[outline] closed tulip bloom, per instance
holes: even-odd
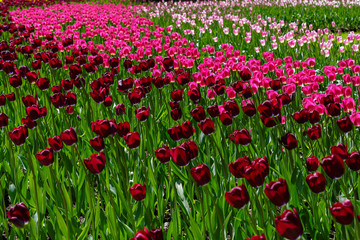
[[[280,142],[283,144],[286,149],[291,150],[297,147],[298,145],[298,143],[296,138],[293,133],[288,133],[282,137],[281,138]]]
[[[189,164],[190,160],[190,158],[189,158],[185,147],[183,146],[178,146],[176,147],[171,149],[170,152],[171,157],[175,163],[179,166],[185,166]]]
[[[4,113],[0,113],[0,128],[6,127],[8,124],[8,116]]]
[[[307,158],[306,162],[306,166],[308,171],[316,171],[318,168],[320,163],[318,158],[316,156],[312,156],[308,158]]]
[[[63,132],[61,132],[60,136],[63,143],[65,143],[65,144],[70,146],[71,145],[72,145],[77,142],[77,135],[74,128],[72,127],[69,128],[71,129],[68,129]]]
[[[333,204],[332,207],[329,207],[331,213],[335,220],[339,223],[343,225],[348,225],[352,223],[354,219],[354,208],[350,200],[346,200],[342,203],[338,202]]]
[[[204,164],[201,164],[197,166],[192,168],[191,170],[191,174],[195,181],[198,185],[202,186],[206,184],[210,181],[211,177],[211,175],[210,170],[208,166]]]
[[[104,139],[100,136],[97,136],[89,140],[91,146],[94,150],[99,152],[103,150],[105,147]]]
[[[42,165],[47,166],[51,165],[54,161],[53,149],[49,147],[47,147],[47,148],[41,151],[36,153],[36,158]]]
[[[28,209],[24,203],[19,203],[21,204],[16,204],[15,206],[10,208],[8,212],[7,210],[7,217],[8,217],[10,222],[14,224],[17,228],[23,228],[30,220],[29,210]]]
[[[307,133],[308,137],[312,140],[316,140],[320,138],[321,136],[321,129],[320,125],[315,125],[312,127],[307,129]]]
[[[138,132],[136,131],[134,132],[130,132],[127,134],[126,134],[124,138],[126,143],[127,144],[129,148],[133,149],[139,147],[140,143],[140,136]]]
[[[339,155],[343,160],[346,160],[348,158],[349,154],[347,150],[347,146],[346,146],[342,143],[339,144],[331,147],[331,153],[335,155]]]
[[[247,145],[251,143],[251,139],[250,132],[246,129],[242,129],[240,130],[236,130],[229,136],[230,140],[236,144]]]
[[[130,188],[130,193],[133,198],[137,201],[143,201],[141,200],[145,199],[146,195],[146,187],[144,183],[144,185],[140,184],[135,184],[131,187]]]
[[[168,146],[163,145],[163,147],[161,147],[156,150],[155,151],[155,155],[158,160],[162,163],[166,163],[170,161],[170,150]]]
[[[160,229],[153,229],[149,231],[145,226],[144,230],[141,230],[136,233],[134,237],[129,240],[162,240],[164,239],[161,227]]]
[[[126,122],[118,123],[116,129],[116,130],[119,136],[121,137],[125,137],[130,131],[130,126],[129,122],[125,121]]]
[[[303,231],[302,223],[301,222],[298,214],[295,208],[294,207],[293,212],[290,210],[286,210],[280,215],[275,218],[276,229],[281,236],[288,239],[293,240],[297,239],[298,238],[302,235]]]
[[[353,124],[349,117],[347,116],[346,116],[342,118],[338,120],[337,119],[337,124],[340,130],[345,133],[350,132],[353,128]]]
[[[244,157],[238,159],[237,158],[235,162],[231,162],[228,166],[231,173],[234,177],[239,178],[243,178],[244,170],[245,167],[251,164],[251,162],[248,156],[244,156]]]
[[[137,109],[135,109],[136,118],[140,121],[146,121],[148,119],[149,115],[149,107],[141,106],[143,107],[141,107]]]
[[[243,208],[249,201],[249,195],[245,185],[243,183],[242,185],[235,187],[230,191],[225,193],[225,198],[228,203],[232,206],[239,209]]]
[[[209,115],[213,118],[215,118],[219,116],[220,114],[218,105],[212,105],[208,107],[207,106],[207,111]]]
[[[221,113],[219,118],[222,123],[224,126],[228,126],[232,124],[233,120],[233,119],[230,112],[225,111]]]
[[[335,179],[339,178],[343,175],[345,170],[344,166],[344,162],[342,158],[338,155],[336,155],[332,154],[332,155],[324,157],[322,160],[322,161],[321,165],[326,173],[330,178]]]
[[[90,158],[84,159],[84,163],[86,167],[90,172],[94,174],[98,174],[102,172],[105,167],[106,158],[104,153],[102,152],[98,153],[100,154],[92,154]]]
[[[206,115],[204,108],[201,105],[191,110],[191,112],[190,112],[193,118],[196,122],[199,122],[205,119]]]
[[[360,169],[360,153],[356,151],[354,151],[354,153],[353,151],[345,161],[349,168],[354,171],[359,171]]]
[[[300,124],[303,124],[307,122],[308,120],[308,111],[305,109],[300,110],[302,111],[296,112],[295,112],[293,116],[292,116],[295,121]]]
[[[324,191],[325,189],[326,183],[326,179],[323,174],[319,172],[315,172],[314,174],[310,174],[306,177],[306,181],[309,187],[312,191],[312,192],[316,193],[320,193]]]
[[[207,118],[203,120],[198,124],[201,130],[205,135],[209,135],[213,133],[214,131],[214,122],[209,118]]]
[[[277,206],[282,206],[287,203],[289,202],[290,197],[287,183],[285,182],[287,181],[281,178],[277,181],[273,181],[268,184],[266,184],[265,191],[266,196],[268,197],[271,202]]]
[[[24,125],[22,125],[18,127],[14,127],[12,131],[9,131],[9,136],[11,140],[12,140],[15,145],[23,145],[25,142],[28,136],[28,130],[26,126]]]

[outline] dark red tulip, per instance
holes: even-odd
[[[346,160],[347,159],[349,155],[347,150],[347,146],[346,146],[342,143],[341,143],[336,146],[332,146],[331,149],[331,153],[335,155],[339,155],[343,160]]]
[[[191,137],[195,132],[195,128],[192,126],[190,121],[186,121],[184,122],[183,122],[181,126],[182,136],[185,139],[187,139]]]
[[[201,96],[200,92],[198,88],[195,88],[187,91],[188,97],[192,100],[194,104],[198,103],[200,100]]]
[[[332,207],[329,207],[331,213],[335,220],[339,223],[343,225],[348,225],[352,223],[354,219],[354,208],[350,200],[346,200],[342,203],[338,202],[333,204]]]
[[[244,156],[244,157],[236,159],[236,161],[235,162],[231,162],[228,166],[231,173],[234,177],[239,178],[243,178],[244,176],[243,177],[244,168],[249,165],[251,164],[250,158],[248,156]]]
[[[262,115],[260,115],[260,117],[263,123],[266,127],[271,128],[277,125],[281,120],[280,115],[277,117],[271,117],[267,118]]]
[[[125,106],[122,102],[121,104],[116,105],[115,110],[116,110],[116,114],[119,115],[125,114],[126,110]]]
[[[319,112],[316,110],[315,110],[310,113],[309,114],[309,120],[311,124],[315,124],[319,122],[320,122],[321,117]]]
[[[123,137],[127,135],[130,131],[130,126],[129,122],[125,121],[126,122],[118,123],[117,126],[117,132],[120,137]]]
[[[308,113],[307,109],[302,109],[301,111],[297,112],[295,112],[293,116],[292,116],[295,121],[300,124],[303,124],[307,122],[308,120]]]
[[[340,178],[343,174],[345,170],[344,166],[344,162],[342,158],[338,155],[336,155],[332,154],[332,155],[324,157],[322,160],[322,161],[321,165],[328,176],[333,179]]]
[[[0,97],[0,106],[4,106],[6,102],[6,98],[5,95],[1,94]]]
[[[205,119],[206,118],[206,114],[204,109],[201,105],[191,110],[191,112],[190,112],[193,118],[196,122],[199,122]]]
[[[246,129],[242,129],[240,130],[235,130],[231,135],[230,133],[229,139],[236,144],[247,145],[251,143],[251,139],[250,132]]]
[[[77,135],[74,128],[72,127],[69,128],[71,129],[67,129],[63,132],[61,132],[60,136],[63,143],[64,143],[69,146],[72,145],[77,142]]]
[[[232,206],[238,209],[240,209],[244,207],[249,201],[249,195],[245,185],[243,183],[242,185],[232,188],[231,191],[225,193],[225,198],[228,203]]]
[[[29,116],[26,116],[26,118],[22,118],[22,122],[24,126],[25,125],[28,129],[32,129],[36,127],[37,126],[37,122],[30,119]]]
[[[64,90],[67,91],[72,90],[73,88],[73,81],[69,79],[65,79],[61,81],[61,85]]]
[[[130,132],[127,134],[126,134],[124,138],[126,143],[130,149],[133,149],[139,147],[140,143],[140,136],[138,132],[136,131],[134,132]]]
[[[10,94],[6,94],[5,96],[7,100],[8,101],[12,102],[15,101],[15,93],[8,93]]]
[[[184,89],[176,89],[178,90],[174,90],[170,92],[171,98],[174,100],[172,101],[177,101],[177,102],[182,100],[183,90]]]
[[[34,96],[30,95],[26,95],[25,97],[22,97],[22,101],[25,106],[25,107],[29,107],[33,105],[36,105],[37,101]]]
[[[150,232],[145,226],[144,230],[141,230],[136,233],[133,239],[132,237],[130,240],[164,240],[163,234],[161,228],[159,229],[152,229]]]
[[[355,151],[351,153],[345,161],[349,168],[354,171],[359,171],[360,169],[360,153],[356,151]]]
[[[242,108],[242,109],[244,113],[245,114],[250,117],[254,116],[256,113],[255,105],[251,102],[247,102],[243,101]]]
[[[311,172],[312,171],[316,171],[318,168],[320,163],[317,157],[313,156],[310,157],[306,159],[306,164],[307,170]]]
[[[123,63],[123,65],[125,68],[126,69],[130,69],[132,66],[132,62],[129,60],[125,60]]]
[[[287,133],[287,134],[282,137],[281,136],[281,141],[280,141],[284,146],[286,149],[291,150],[297,147],[298,145],[297,139],[296,139],[295,135],[291,133]]]
[[[187,156],[187,158],[191,160],[196,158],[198,156],[198,152],[199,150],[197,144],[192,140],[190,140],[190,141],[182,143],[180,146],[185,148]]]
[[[216,105],[212,105],[208,107],[207,106],[207,111],[209,115],[213,118],[215,118],[219,116],[220,114],[219,110],[218,105],[214,104]]]
[[[102,152],[98,153],[100,154],[92,154],[90,158],[84,159],[84,163],[86,167],[90,172],[94,174],[98,174],[102,172],[105,167],[106,158],[104,153]]]
[[[100,136],[97,136],[91,139],[90,140],[90,144],[91,146],[94,150],[99,152],[103,150],[105,147],[104,139]]]
[[[312,140],[316,140],[320,138],[321,136],[321,129],[320,125],[315,125],[307,129],[307,133],[308,137]]]
[[[130,188],[130,193],[133,198],[137,201],[143,201],[141,200],[145,199],[146,195],[146,187],[144,183],[144,185],[140,184],[136,184],[131,187]]]
[[[339,116],[341,112],[341,107],[339,103],[328,103],[330,104],[326,105],[326,109],[329,115],[333,117]]]
[[[26,111],[27,117],[28,115],[30,119],[34,121],[35,121],[40,118],[40,110],[38,106],[37,105],[33,105],[31,106],[30,106],[25,109]]]
[[[212,118],[207,118],[203,120],[198,124],[201,130],[205,135],[209,135],[213,133],[214,131],[214,122],[210,119]]]
[[[28,130],[26,126],[24,125],[22,125],[18,127],[14,127],[12,131],[9,131],[9,135],[10,139],[14,142],[15,145],[23,145],[25,143],[26,139],[28,136]]]
[[[130,78],[119,80],[118,83],[117,90],[121,92],[128,92],[128,90],[130,90],[133,86],[134,82],[133,78],[129,77]]]
[[[58,92],[60,93],[56,93],[51,96],[50,97],[51,101],[55,108],[61,108],[65,106],[65,97],[62,93]]]
[[[293,212],[290,210],[286,210],[280,215],[276,217],[275,222],[276,226],[276,229],[281,236],[288,239],[293,240],[294,240],[300,237],[303,233],[303,228],[298,214],[295,208],[294,207]]]
[[[180,108],[175,108],[171,110],[170,115],[171,113],[171,118],[175,121],[176,121],[180,120],[182,116],[182,112]]]
[[[60,136],[55,136],[51,138],[48,138],[48,142],[50,146],[51,146],[54,151],[59,151],[63,148],[63,144],[61,139]]]
[[[36,81],[36,85],[40,88],[39,89],[43,91],[49,88],[50,82],[48,78],[44,77],[45,78],[40,78]]]
[[[0,113],[0,128],[6,127],[8,124],[8,116],[4,113]]]
[[[233,120],[233,119],[230,112],[226,111],[225,111],[221,113],[219,118],[222,123],[224,126],[228,126],[232,124]]]
[[[146,121],[148,119],[149,113],[149,107],[141,106],[143,107],[141,107],[137,109],[135,109],[136,118],[140,121]]]
[[[51,165],[54,161],[53,149],[49,147],[47,147],[47,148],[41,151],[36,153],[36,158],[42,165],[47,166]]]
[[[110,57],[109,60],[109,64],[111,68],[117,68],[119,66],[120,62],[119,58],[115,57]]]
[[[257,187],[262,186],[265,180],[265,177],[267,177],[269,173],[269,166],[268,161],[266,157],[262,157],[264,158],[259,158],[255,159],[252,163],[244,167],[243,174],[244,177],[249,183],[252,187]]]
[[[239,74],[241,78],[243,81],[247,81],[251,79],[252,77],[252,73],[249,67],[245,66],[242,66],[240,69]]]
[[[273,114],[272,104],[271,101],[267,100],[265,101],[258,106],[258,110],[261,115],[267,118],[272,116]]]
[[[7,210],[7,217],[8,217],[10,222],[14,224],[17,228],[23,228],[30,220],[30,216],[29,211],[25,204],[21,202],[20,204],[16,204],[15,206],[10,208],[8,212]]]
[[[272,203],[277,206],[282,206],[289,202],[290,198],[288,187],[286,180],[285,180],[281,178],[277,181],[273,181],[268,184],[266,184],[265,191],[266,196],[267,196]]]
[[[350,132],[353,128],[353,124],[349,117],[350,116],[346,116],[342,118],[338,120],[337,119],[337,124],[340,130],[345,133]]]
[[[162,63],[166,71],[168,72],[172,71],[172,70],[174,66],[174,59],[169,57],[167,57],[163,59]]]
[[[253,236],[251,238],[247,238],[244,240],[266,240],[266,238],[264,234],[259,235]]]
[[[233,100],[230,100],[226,102],[223,105],[224,109],[229,112],[230,112],[232,117],[236,117],[240,113],[240,109],[237,103]]]
[[[188,152],[185,146],[178,146],[171,149],[170,152],[171,157],[175,163],[179,166],[185,166],[189,164],[191,159],[190,158],[188,155]]]
[[[162,163],[166,163],[170,161],[170,150],[168,146],[163,145],[163,147],[161,147],[156,150],[155,151],[155,155],[158,160]]]
[[[312,191],[312,192],[316,193],[320,193],[324,191],[325,190],[326,180],[326,179],[323,174],[319,172],[315,172],[314,174],[310,174],[306,177],[306,181],[309,187]]]
[[[91,130],[95,133],[99,135],[104,138],[105,138],[116,133],[117,129],[117,127],[116,122],[105,119],[101,119],[94,122],[91,122]]]
[[[183,133],[181,125],[177,125],[177,126],[172,127],[168,129],[167,130],[168,133],[172,140],[177,141],[178,141],[183,138]]]
[[[211,175],[210,170],[208,166],[204,164],[201,164],[197,166],[192,168],[191,170],[191,174],[195,181],[198,185],[202,186],[206,184],[210,181],[211,177]]]

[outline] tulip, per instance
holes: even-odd
[[[294,207],[293,212],[290,210],[285,210],[282,214],[276,217],[275,221],[276,229],[281,236],[288,239],[294,240],[298,238],[302,235],[303,231],[303,228],[298,214],[295,208]]]
[[[228,203],[232,206],[239,209],[243,208],[249,201],[249,195],[245,185],[243,183],[242,185],[232,188],[231,191],[225,193],[225,198]]]
[[[48,147],[47,148],[41,151],[36,153],[36,158],[42,165],[47,166],[51,165],[54,161],[53,149]]]
[[[145,199],[146,195],[146,189],[145,185],[139,184],[135,184],[131,187],[130,188],[130,193],[133,198],[137,201],[143,201],[141,200]]]
[[[214,122],[209,118],[207,118],[203,120],[198,124],[201,130],[205,135],[209,135],[213,133],[214,131]]]
[[[86,167],[90,172],[94,174],[98,174],[102,172],[105,167],[105,160],[106,162],[105,154],[102,152],[98,153],[100,154],[92,154],[90,158],[84,159],[84,163]]]
[[[333,179],[340,178],[343,174],[345,170],[344,165],[343,159],[338,155],[336,155],[332,154],[332,155],[324,157],[322,160],[322,161],[321,165],[328,176]]]
[[[138,132],[136,130],[135,132],[131,132],[127,133],[124,137],[125,141],[129,148],[133,149],[139,147],[140,143],[140,136]]]
[[[251,139],[250,132],[246,129],[243,129],[239,130],[235,130],[229,137],[230,140],[236,144],[247,145],[251,143]]]
[[[18,127],[14,127],[12,131],[9,131],[9,135],[10,139],[14,142],[15,145],[23,145],[25,142],[28,136],[28,130],[26,126],[24,125],[22,125]]]
[[[283,144],[286,149],[291,150],[297,147],[298,145],[298,143],[296,138],[292,133],[288,133],[282,137],[281,138],[280,142]]]
[[[335,203],[330,207],[329,208],[332,215],[337,222],[343,225],[347,225],[351,224],[354,220],[354,208],[350,200],[345,200],[345,201],[341,203],[339,202]]]
[[[285,182],[287,181],[281,178],[277,181],[273,181],[268,184],[266,184],[265,190],[265,194],[274,205],[279,206],[279,207],[284,205],[289,202],[290,197],[287,183]]]
[[[105,147],[104,139],[100,136],[97,136],[91,139],[90,140],[90,144],[91,146],[94,150],[99,152],[103,150]]]
[[[316,171],[319,166],[320,163],[317,157],[313,156],[312,156],[306,159],[306,166],[308,171]]]
[[[69,128],[71,129],[68,129],[63,132],[61,132],[60,137],[63,143],[65,143],[65,144],[70,146],[71,145],[72,145],[77,142],[77,135],[74,128],[72,127]]]
[[[163,147],[161,147],[156,150],[155,151],[155,155],[158,160],[162,163],[166,163],[170,161],[170,150],[168,146],[163,145]]]
[[[229,164],[229,169],[232,175],[237,178],[243,178],[244,170],[245,167],[251,164],[251,162],[248,156],[244,156],[243,158],[236,159],[236,161]]]
[[[310,174],[306,177],[306,181],[310,189],[315,193],[320,193],[324,191],[325,190],[326,180],[326,179],[323,174],[319,172],[315,172],[314,174]]]
[[[14,224],[17,228],[23,228],[30,220],[29,210],[28,209],[25,204],[21,202],[20,204],[16,204],[15,206],[10,208],[8,212],[7,210],[7,217],[8,217],[10,222]]]
[[[195,181],[198,185],[202,186],[206,184],[210,181],[211,177],[211,175],[210,170],[208,166],[204,164],[201,164],[197,166],[192,168],[190,172]]]

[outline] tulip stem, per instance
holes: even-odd
[[[171,167],[169,163],[166,164],[166,165],[169,177],[169,180],[172,185],[172,189],[174,194],[174,200],[171,199],[171,196],[170,197],[170,203],[172,207],[174,210],[174,215],[172,211],[171,214],[173,215],[172,218],[173,219],[175,220],[175,228],[178,232],[179,231],[178,226],[177,209],[177,204],[176,206],[177,198],[176,200],[177,196],[176,190],[175,183],[173,180],[172,176]],[[173,236],[175,240],[176,238],[177,240],[177,236]],[[171,195],[171,193],[169,194]]]
[[[117,222],[117,218],[115,205],[113,199],[111,195],[111,193],[108,188],[105,181],[104,180],[101,176],[100,174],[99,177],[99,178],[103,185],[104,185],[106,192],[109,197],[113,212],[113,217],[116,224]],[[115,238],[116,239],[118,239],[118,235],[117,226],[114,226]]]
[[[38,217],[37,224],[37,234],[39,237],[40,233],[41,226],[40,224],[41,220],[39,204],[37,188],[37,183],[32,160],[31,155],[28,155],[31,153],[29,145],[27,145],[28,151],[26,151],[29,165],[30,169],[31,170],[34,183],[35,200],[37,216]]]
[[[226,238],[225,234],[224,236],[225,231],[223,223],[222,217],[219,210],[215,200],[212,195],[210,191],[208,186],[205,186],[206,193],[210,196],[211,200],[215,207],[216,212],[218,216],[220,222],[220,226],[222,231],[222,239],[225,240]]]
[[[68,239],[71,239],[71,230],[69,226],[68,208],[67,204],[62,187],[56,175],[53,170],[52,166],[49,166],[51,175],[53,176],[57,184],[63,199],[64,206],[65,210],[66,223],[67,227],[67,235]]]
[[[218,145],[215,140],[214,136],[212,135],[210,135],[210,137],[217,149],[219,153],[223,169],[224,176],[225,182],[225,186],[229,185],[228,184],[228,177],[226,167],[225,161],[223,157],[220,149]]]
[[[90,194],[92,193],[91,189],[89,176],[88,176],[86,167],[85,167],[84,163],[81,158],[77,145],[76,143],[75,145],[75,149],[78,156],[78,158],[83,169],[85,174],[87,184],[87,189],[89,194],[90,200],[89,202],[90,206],[91,209],[90,209],[92,217],[92,224],[93,238],[97,238],[96,230],[95,225],[95,215],[93,199],[91,195]]]
[[[5,231],[6,237],[9,236],[8,227],[7,220],[6,222],[7,216],[6,212],[5,198],[3,188],[0,180],[1,199],[2,197],[2,206],[4,213],[4,220],[3,224],[5,225]]]
[[[245,209],[244,209],[248,216],[250,220],[254,230],[257,235],[258,235],[258,231],[254,220],[250,214],[249,209],[248,205],[247,207],[246,205]],[[252,211],[253,213],[253,208]]]
[[[203,226],[203,236],[205,240],[206,238],[206,227],[204,213],[203,200],[198,186],[197,185],[197,184],[192,177],[190,167],[188,164],[186,167],[188,172],[189,178],[193,183],[195,187],[198,197],[198,198],[200,202],[201,211]]]

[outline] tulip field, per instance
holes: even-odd
[[[360,16],[360,1],[291,0],[175,1],[83,0],[1,0],[0,5],[0,231],[2,239],[120,239],[151,240],[210,239],[219,240],[340,239],[360,239]]]

